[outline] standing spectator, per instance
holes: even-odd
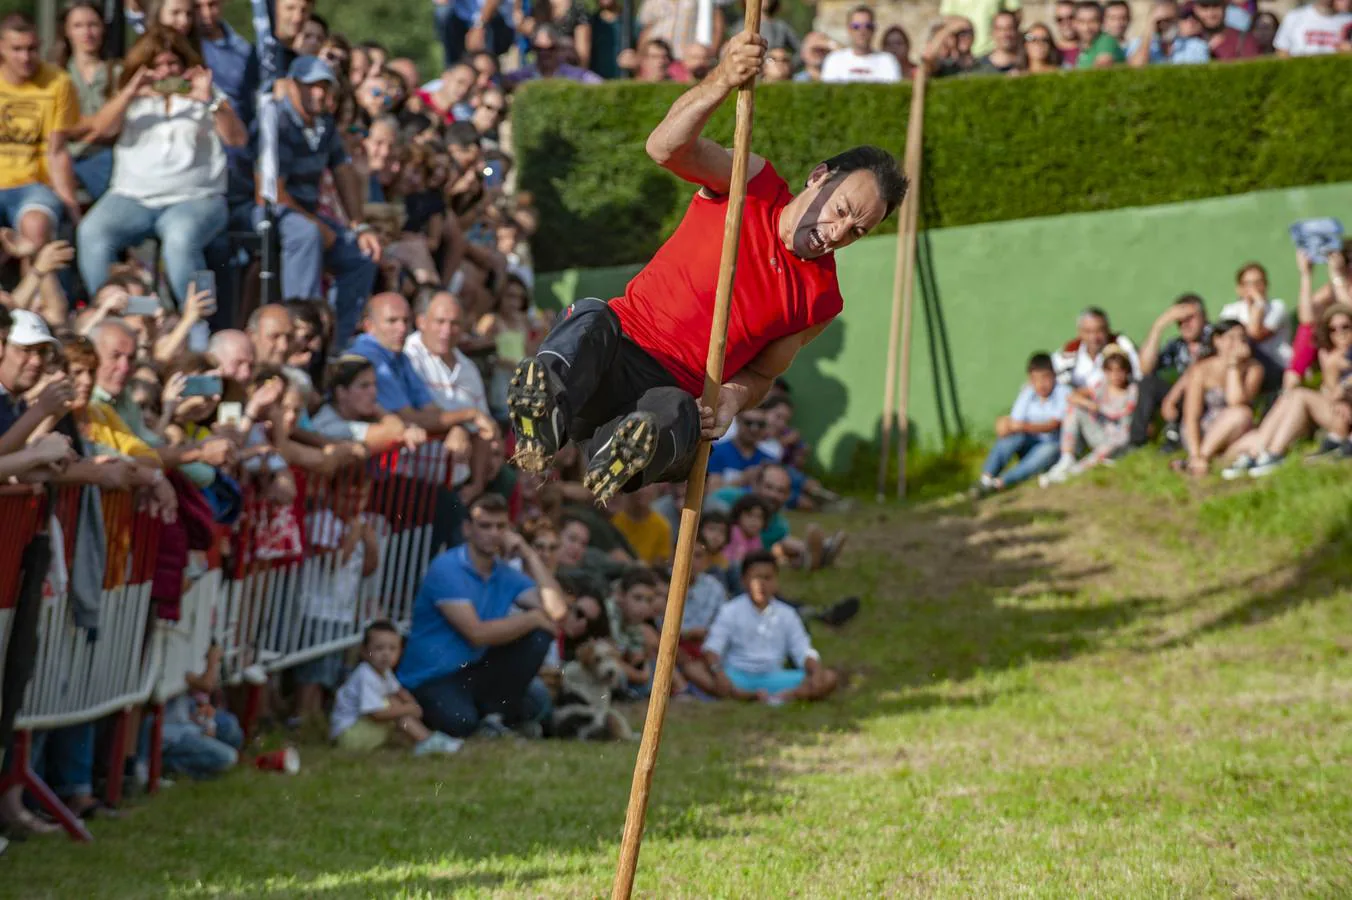
[[[684,59],[687,47],[699,40],[696,30],[699,11],[699,0],[643,0],[638,6],[638,22],[642,29],[638,43],[640,48],[646,45],[649,40],[658,39],[665,41],[670,49],[674,60],[679,61]],[[721,48],[725,35],[725,19],[722,7],[716,1],[713,5],[713,18],[711,44]]]
[[[822,80],[823,65],[826,58],[837,49],[835,42],[823,33],[813,31],[804,36],[801,51],[803,69],[793,77],[796,82],[814,82]],[[909,54],[909,41],[907,50]]]
[[[317,14],[312,12],[301,28],[291,44],[291,48],[297,56],[318,56],[328,36],[328,26],[326,20]]]
[[[1253,404],[1262,386],[1264,375],[1263,366],[1254,358],[1250,340],[1240,322],[1222,319],[1213,329],[1211,336],[1212,354],[1190,368],[1183,407],[1182,426],[1184,444],[1189,454],[1185,471],[1199,478],[1208,473],[1211,461],[1222,455],[1253,427]]]
[[[900,25],[892,25],[884,33],[881,45],[884,51],[891,54],[897,59],[903,80],[910,80],[913,76],[915,66],[911,59],[911,43],[908,33]]]
[[[1079,40],[1075,24],[1076,0],[1057,0],[1054,9],[1054,20],[1056,31],[1056,46],[1065,62],[1066,67],[1074,67],[1079,54]]]
[[[527,720],[531,711],[526,708],[527,689],[546,656],[558,622],[567,612],[564,596],[554,576],[521,536],[510,530],[506,501],[497,494],[486,494],[471,504],[465,543],[438,556],[427,569],[414,602],[412,627],[397,677],[422,707],[424,723],[431,729],[462,739],[474,733],[484,718],[497,715],[497,724],[510,726]],[[519,556],[526,571],[521,574],[504,560]]]
[[[1131,5],[1125,0],[1110,0],[1104,7],[1104,32],[1112,36],[1125,51],[1128,44],[1127,36],[1132,20]]]
[[[1173,452],[1181,445],[1181,436],[1178,429],[1182,401],[1186,387],[1186,374],[1193,364],[1204,356],[1209,344],[1210,332],[1203,300],[1195,294],[1186,294],[1180,297],[1155,320],[1140,351],[1141,380],[1138,385],[1138,401],[1132,424],[1131,444],[1136,447],[1144,446],[1149,438],[1149,428],[1158,413],[1164,420],[1164,437],[1161,452]],[[1165,329],[1176,324],[1179,333],[1161,346]],[[1172,379],[1164,377],[1164,373],[1172,374]]]
[[[1058,459],[1058,439],[1067,410],[1067,401],[1071,391],[1067,385],[1057,383],[1051,356],[1038,352],[1030,358],[1027,371],[1028,380],[1016,398],[1009,415],[996,420],[997,440],[986,458],[979,481],[970,493],[975,498],[1016,485],[1049,469]],[[1019,458],[1018,464],[1006,474],[1000,474],[1015,457]]]
[[[1035,23],[1024,33],[1024,48],[1026,63],[1026,73],[1031,74],[1041,74],[1049,72],[1061,71],[1063,67],[1061,53],[1056,44],[1052,31],[1045,24]]]
[[[1130,65],[1134,67],[1144,67],[1149,64],[1196,64],[1210,62],[1211,56],[1206,40],[1200,37],[1190,37],[1180,34],[1178,6],[1175,0],[1158,0],[1151,11],[1148,22],[1149,30],[1148,35],[1134,40],[1127,49]]]
[[[73,128],[79,119],[80,109],[77,94],[69,76],[54,66],[40,62],[38,37],[31,19],[20,13],[13,13],[0,20],[0,107],[11,117],[23,110],[23,127],[0,128],[0,224],[16,228],[25,242],[38,249],[53,238],[64,211],[72,223],[78,223],[81,216],[72,161],[64,137],[53,137],[56,132]]]
[[[204,64],[211,70],[214,84],[229,100],[232,107],[246,127],[252,125],[260,77],[258,57],[254,48],[225,21],[222,12],[222,0],[197,0],[197,29],[201,39],[201,50]]]
[[[541,25],[533,34],[532,41],[536,62],[522,67],[508,74],[505,79],[510,88],[531,80],[559,78],[585,84],[599,84],[603,80],[595,73],[564,61],[560,34],[554,25]]]
[[[590,51],[587,57],[587,67],[604,79],[611,80],[621,77],[622,71],[618,61],[621,54],[631,45],[635,44],[637,39],[636,20],[630,22],[631,34],[627,35],[623,33],[624,18],[619,0],[598,0],[596,12],[592,14],[590,21],[591,42]]]
[[[1261,361],[1269,368],[1274,364],[1282,370],[1290,362],[1292,330],[1290,315],[1282,300],[1268,297],[1268,278],[1265,268],[1257,262],[1250,262],[1241,267],[1236,276],[1236,292],[1238,299],[1222,308],[1219,316],[1220,320],[1232,319],[1243,324],[1250,339],[1262,357]]]
[[[1207,41],[1211,59],[1220,60],[1251,58],[1258,55],[1258,44],[1253,36],[1228,25],[1227,20],[1227,11],[1239,7],[1228,6],[1224,0],[1194,0],[1193,7],[1195,15],[1202,27],[1202,38]]]
[[[321,274],[326,266],[335,276],[337,320],[334,347],[344,347],[355,329],[364,302],[374,282],[380,251],[379,239],[361,220],[361,181],[350,160],[332,116],[327,112],[337,80],[326,64],[311,56],[297,59],[287,74],[299,84],[303,111],[294,107],[289,99],[279,101],[278,124],[278,229],[283,257],[282,276],[284,297],[323,297]],[[318,214],[320,184],[325,170],[331,171],[344,209],[353,226],[348,229]],[[254,213],[255,225],[264,217],[261,206]]]
[[[1253,19],[1253,23],[1249,32],[1254,39],[1257,56],[1267,56],[1274,55],[1277,51],[1275,44],[1276,36],[1279,30],[1279,20],[1275,14],[1268,12],[1260,12]]]
[[[971,73],[977,69],[977,58],[971,53],[974,31],[970,20],[959,16],[947,17],[937,26],[923,53],[923,61],[938,78]]]
[[[992,23],[991,32],[994,43],[992,51],[978,60],[975,71],[979,73],[989,73],[1006,74],[1026,69],[1023,53],[1023,40],[1018,28],[1018,16],[1009,10],[996,13]]]
[[[1126,55],[1113,37],[1103,32],[1103,9],[1095,0],[1080,0],[1075,6],[1074,21],[1078,50],[1074,65],[1078,69],[1107,68],[1126,60]]]
[[[1333,0],[1316,0],[1287,13],[1282,21],[1274,39],[1274,46],[1278,56],[1285,57],[1331,54],[1336,51],[1345,30],[1352,22],[1352,14],[1335,11]]]
[[[449,67],[462,59],[468,51],[488,51],[496,57],[510,50],[513,39],[513,29],[503,15],[508,11],[503,9],[500,0],[448,0],[444,3],[436,3],[435,14],[437,32],[442,46],[444,66]],[[377,70],[379,66],[372,59],[369,64],[372,70]],[[368,50],[366,55],[369,61],[371,54]]]
[[[118,67],[102,58],[106,30],[99,5],[91,0],[78,0],[65,7],[59,24],[60,34],[49,58],[53,64],[65,70],[70,77],[78,95],[80,115],[84,118],[93,117],[110,97],[119,71]],[[71,142],[68,147],[77,180],[93,201],[99,199],[107,189],[111,177],[113,157],[111,149],[107,145],[90,141]]]
[[[278,79],[286,77],[296,59],[296,53],[291,49],[313,10],[313,0],[250,0],[259,66],[259,91],[270,93]]]
[[[995,36],[993,26],[995,18],[1002,12],[1009,12],[1014,14],[1013,26],[1017,32],[1019,22],[1018,13],[1021,8],[1021,0],[941,0],[939,12],[944,17],[955,16],[967,19],[974,27],[974,37],[971,51],[977,58],[991,53],[998,45],[998,40]]]
[[[175,297],[185,303],[193,273],[205,267],[205,247],[227,227],[225,144],[237,147],[247,142],[247,132],[225,96],[213,87],[212,75],[183,36],[160,26],[152,26],[127,55],[120,91],[88,124],[95,139],[116,139],[112,182],[108,192],[89,212],[77,232],[81,274],[89,289],[97,292],[124,249],[157,235]],[[162,93],[154,88],[156,82],[185,76],[191,83],[190,93]]]
[[[901,68],[896,58],[890,53],[872,50],[876,29],[876,22],[872,9],[866,6],[859,6],[851,11],[848,18],[851,47],[831,52],[822,63],[821,80],[830,83],[867,82],[895,83],[901,80]]]
[[[636,56],[630,50],[621,55],[621,66],[635,67],[634,80],[645,83],[659,83],[671,80],[670,71],[673,65],[672,51],[665,40],[654,38],[644,43]]]
[[[763,9],[759,34],[766,39],[768,52],[779,49],[788,50],[793,57],[799,55],[801,43],[797,34],[791,25],[779,16],[782,0],[768,0]]]

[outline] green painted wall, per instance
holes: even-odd
[[[993,418],[1006,410],[1021,382],[1025,361],[1033,350],[1052,350],[1073,336],[1075,315],[1086,305],[1103,306],[1111,315],[1114,327],[1140,343],[1157,313],[1178,294],[1192,290],[1204,296],[1213,314],[1233,298],[1233,275],[1242,263],[1254,259],[1269,267],[1274,295],[1295,302],[1296,272],[1287,227],[1300,218],[1343,214],[1352,207],[1352,182],[1335,185],[1255,193],[1206,201],[942,229],[929,233],[937,285],[939,326],[932,305],[929,323],[917,286],[912,366],[911,417],[918,441],[931,447],[942,441],[941,408],[953,433],[956,419],[948,377],[934,364],[945,333],[959,412],[967,428],[977,434],[990,432]],[[858,440],[876,441],[879,428],[896,240],[889,236],[867,239],[842,252],[838,263],[846,311],[796,362],[788,377],[800,402],[798,421],[829,472],[847,469]],[[541,277],[540,300],[617,296],[637,266],[560,273]]]

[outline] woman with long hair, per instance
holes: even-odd
[[[1038,74],[1061,71],[1063,66],[1062,54],[1056,44],[1054,36],[1050,28],[1042,23],[1035,23],[1028,28],[1023,37],[1025,65],[1020,68],[1028,74]]]
[[[67,71],[76,89],[79,101],[81,116],[87,119],[97,114],[110,97],[122,69],[118,63],[103,59],[106,28],[99,5],[91,0],[74,0],[63,9],[59,24],[59,34],[49,54],[49,61]],[[113,154],[109,145],[86,141],[68,144],[77,180],[95,202],[107,191],[112,172]]]
[[[194,272],[205,268],[204,248],[227,227],[225,146],[243,146],[248,134],[224,94],[214,87],[211,72],[202,66],[202,59],[181,33],[156,25],[138,40],[126,57],[118,93],[85,127],[93,139],[116,139],[112,181],[108,193],[89,211],[77,230],[78,259],[82,277],[92,293],[105,283],[109,269],[126,249],[152,236],[157,236],[175,297],[184,302]]]
[[[1253,405],[1262,387],[1264,372],[1262,364],[1254,358],[1251,342],[1242,323],[1234,320],[1223,320],[1215,325],[1210,336],[1210,354],[1189,369],[1182,414],[1183,437],[1189,456],[1186,466],[1188,474],[1203,476],[1209,471],[1211,461],[1223,454],[1253,427]]]

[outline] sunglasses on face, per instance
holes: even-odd
[[[1033,34],[1029,34],[1024,36],[1025,43],[1036,44],[1051,44],[1050,38],[1044,35]]]
[[[850,29],[856,31],[873,31],[876,29],[876,25],[871,22],[865,23],[859,22],[859,23],[850,23]]]
[[[1066,23],[1074,21],[1074,14],[1063,15],[1059,15],[1055,17],[1055,21],[1059,23]]]

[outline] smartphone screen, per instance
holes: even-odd
[[[128,297],[126,307],[126,315],[133,316],[153,316],[160,311],[161,307],[158,297],[151,295],[133,295]]]
[[[217,423],[221,425],[230,426],[237,426],[242,419],[243,404],[239,402],[224,402],[219,405],[217,413]]]
[[[215,311],[217,304],[217,289],[215,272],[211,270],[200,270],[194,272],[191,277],[191,284],[196,291],[209,293],[210,297],[207,314],[209,315]]]
[[[221,377],[214,375],[189,375],[185,380],[185,385],[182,397],[207,397],[218,396],[222,393],[223,387]]]

